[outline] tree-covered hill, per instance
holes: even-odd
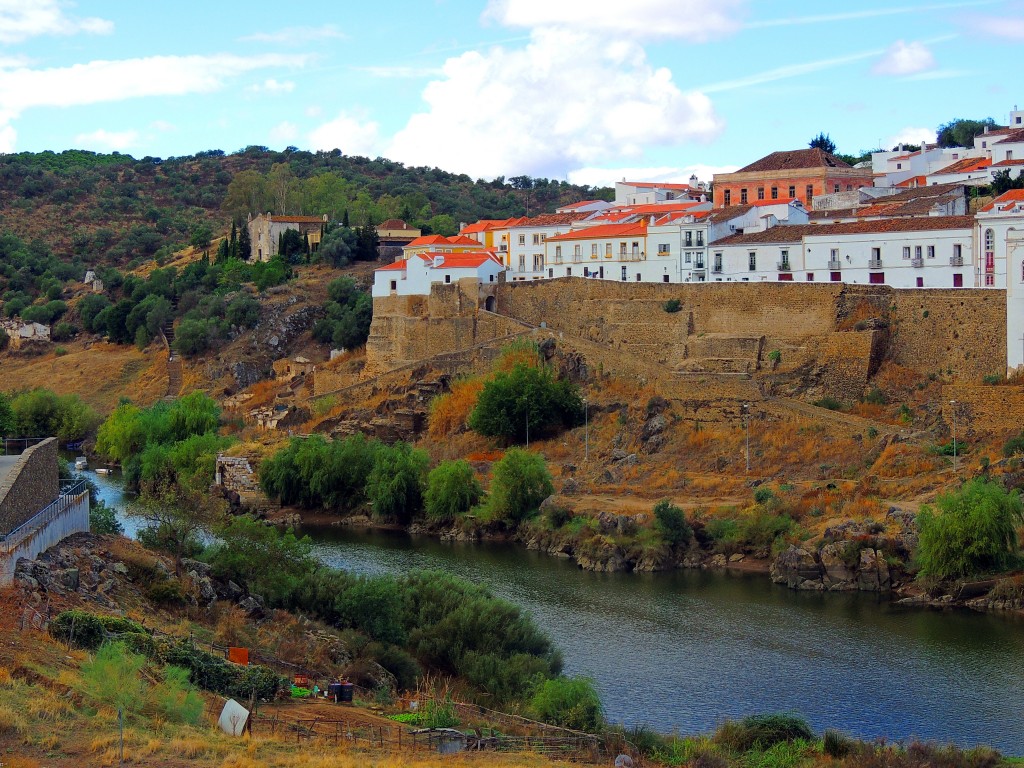
[[[448,233],[460,222],[544,212],[581,198],[610,197],[611,191],[522,176],[485,181],[426,167],[411,168],[390,160],[347,156],[337,151],[311,153],[290,148],[279,153],[263,147],[250,147],[232,154],[213,149],[190,156],[163,159],[81,151],[21,153],[0,156],[0,233],[15,234],[27,242],[38,240],[62,261],[76,259],[88,266],[134,267],[188,243],[195,231],[209,227],[216,234],[227,233],[232,221],[243,220],[248,212],[269,211],[279,214],[328,214],[333,221],[350,221],[353,226],[399,217],[429,231]]]

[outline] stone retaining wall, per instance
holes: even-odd
[[[58,444],[56,438],[49,438],[26,450],[0,483],[0,534],[5,534],[23,524],[57,498],[59,494],[58,459]]]

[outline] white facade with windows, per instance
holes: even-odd
[[[456,254],[436,253],[417,254],[408,259],[375,270],[371,295],[375,298],[391,296],[428,295],[435,284],[451,284],[470,277],[481,283],[496,283],[500,274],[505,271],[505,267],[493,253],[488,251],[477,252]]]

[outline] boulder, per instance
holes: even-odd
[[[811,552],[791,544],[788,549],[778,555],[770,565],[770,576],[773,582],[785,584],[791,588],[800,589],[823,589],[821,567]]]
[[[63,587],[69,591],[78,591],[80,583],[80,576],[78,568],[67,568],[56,573],[56,579]]]
[[[822,574],[822,581],[827,588],[834,591],[846,591],[856,589],[856,578],[855,567],[851,567],[847,562],[847,547],[851,545],[847,542],[825,544],[821,549],[819,555]]]
[[[647,420],[642,428],[640,436],[641,441],[646,442],[656,435],[660,435],[666,428],[668,424],[667,420],[663,415],[659,414]]]

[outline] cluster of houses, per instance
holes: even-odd
[[[456,237],[429,236],[410,239],[397,260],[375,271],[374,297],[429,294],[431,286],[472,278],[484,283],[576,277],[624,282],[758,282],[775,281],[882,284],[898,288],[990,288],[1008,291],[1009,338],[1024,339],[1024,190],[1010,190],[972,214],[969,204],[973,187],[990,184],[999,171],[1017,179],[1024,170],[1024,110],[1013,110],[1009,127],[990,129],[976,138],[972,148],[948,148],[926,145],[916,151],[875,152],[870,162],[853,167],[821,149],[775,152],[735,172],[713,176],[714,200],[705,185],[692,176],[688,183],[618,182],[614,202],[586,200],[538,216],[480,221],[464,226]],[[1024,345],[1014,342],[1009,358],[1011,368],[1024,363]],[[1020,302],[1018,322],[1013,302]]]

